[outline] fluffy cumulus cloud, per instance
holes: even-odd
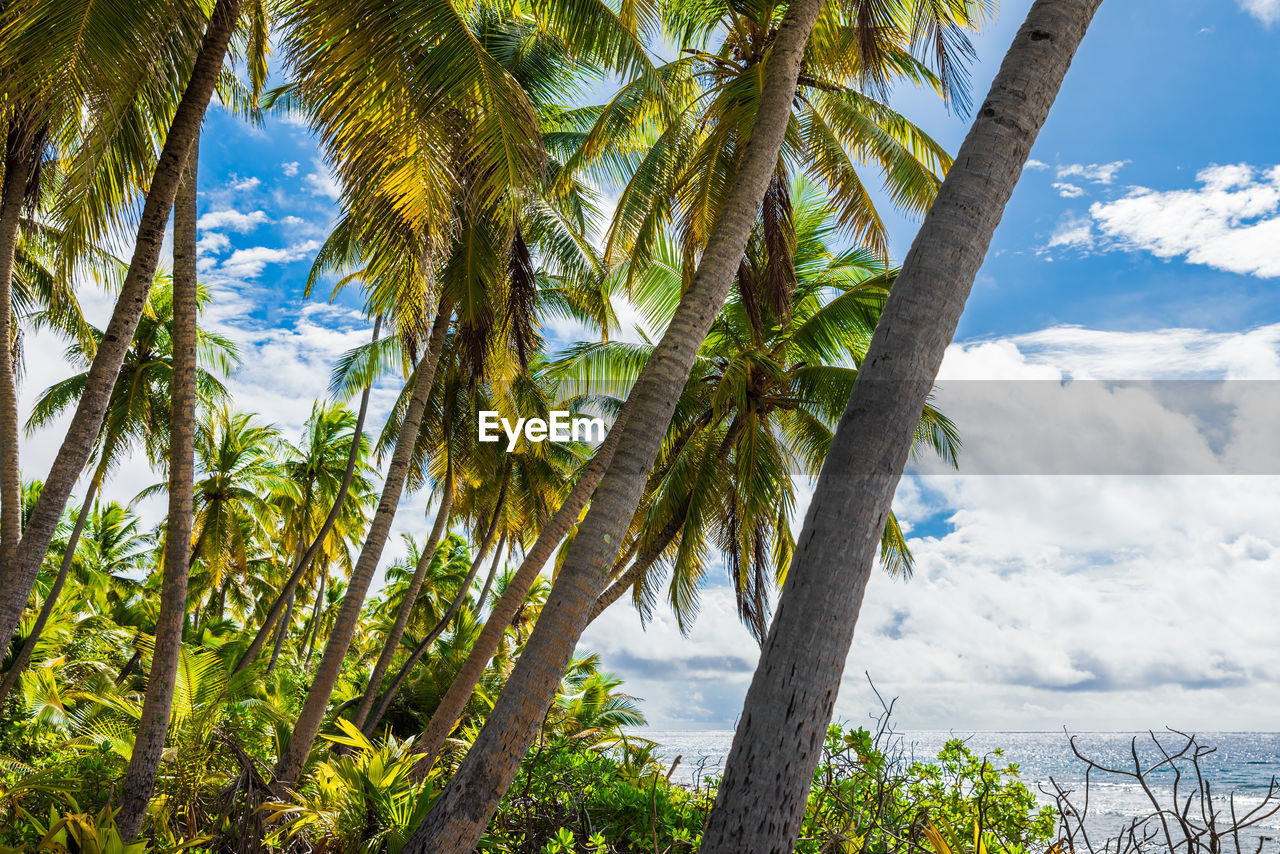
[[[209,212],[199,217],[197,227],[203,230],[215,230],[222,229],[229,230],[239,233],[246,233],[269,221],[265,212],[261,210],[256,210],[246,213],[229,208]]]
[[[1270,25],[1280,22],[1280,0],[1240,0],[1241,7],[1247,12],[1265,24]]]
[[[1246,164],[1213,166],[1198,172],[1195,188],[1160,190],[1131,186],[1119,197],[1091,204],[1087,215],[1074,212],[1066,213],[1051,237],[1047,246],[1100,251],[1114,250],[1143,251],[1165,259],[1177,259],[1230,272],[1267,278],[1280,277],[1280,167],[1259,168]]]
[[[256,278],[268,264],[283,264],[301,260],[312,255],[319,246],[318,241],[307,241],[288,247],[265,247],[261,246],[236,249],[219,267],[218,271],[221,275],[236,279],[249,279]]]
[[[1267,726],[1280,695],[1280,669],[1271,656],[1280,632],[1269,612],[1280,591],[1280,539],[1267,534],[1280,507],[1275,476],[1099,475],[1025,477],[989,475],[910,476],[901,484],[895,504],[908,529],[918,568],[909,582],[873,575],[848,662],[836,716],[859,722],[878,705],[865,676],[887,697],[896,697],[903,727],[975,729],[1128,729],[1173,726],[1249,729]],[[1116,394],[1135,394],[1134,387],[1107,388],[1107,380],[1183,380],[1280,381],[1280,326],[1239,333],[1211,333],[1187,328],[1127,334],[1068,326],[951,347],[944,362],[939,403],[962,422],[972,417],[947,388],[970,381],[1056,385],[1068,379],[1089,383],[1076,419],[1062,425],[1042,416],[1038,441],[1006,444],[1043,456],[1068,439],[1082,446],[1107,443],[1117,427],[1105,418]],[[687,641],[664,614],[645,633],[623,603],[592,628],[584,642],[624,675],[659,729],[726,728],[735,722],[757,653],[735,618],[730,591],[721,583],[706,592],[702,617]],[[1125,450],[1158,461],[1173,455],[1226,455],[1229,443],[1205,441],[1215,425],[1189,420],[1155,393],[1130,410],[1146,419],[1145,442]],[[1221,407],[1227,433],[1254,435],[1266,421],[1246,404]],[[1016,408],[1016,397],[998,403]]]

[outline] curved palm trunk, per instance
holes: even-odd
[[[864,591],[916,424],[989,243],[1026,160],[1100,0],[1037,0],[1015,39],[962,148],[914,242],[888,300],[823,468],[768,637],[752,682],[701,849],[706,854],[791,851],[802,822],[807,793],[840,684]]]
[[[320,726],[355,632],[364,600],[383,551],[407,477],[410,463],[448,328],[451,310],[446,304],[440,304],[426,349],[417,367],[413,390],[399,431],[379,503],[342,603],[327,641],[325,651],[300,713],[288,745],[275,768],[276,782],[287,785],[294,783],[302,772]]]
[[[508,628],[518,613],[539,574],[561,542],[577,521],[607,469],[617,448],[628,416],[629,406],[625,405],[615,424],[561,506],[541,532],[487,618],[479,636],[459,671],[454,678],[424,731],[414,743],[413,751],[424,755],[414,767],[413,776],[419,780],[425,778],[449,735],[454,729],[491,659],[499,648]]]
[[[476,600],[477,606],[477,613],[483,608],[496,577],[497,570],[501,564],[502,556],[507,544],[507,535],[505,530],[499,539],[489,572]]]
[[[345,471],[335,500],[320,529],[302,557],[297,561],[293,571],[265,617],[262,624],[248,647],[232,671],[232,675],[238,674],[255,660],[271,634],[276,622],[287,607],[291,607],[298,586],[332,529],[346,501],[359,458],[360,444],[367,415],[371,388],[367,385],[363,391]],[[382,320],[380,314],[375,320],[372,338],[378,341]]]
[[[0,563],[7,567],[19,546],[22,533],[22,498],[19,447],[19,421],[17,397],[17,374],[13,344],[16,337],[12,307],[12,282],[24,200],[31,165],[23,122],[15,118],[10,121],[6,141],[3,188],[0,192]]]
[[[388,689],[381,697],[373,713],[362,725],[363,734],[371,737],[385,713],[403,685],[412,669],[435,641],[442,635],[464,604],[484,559],[493,543],[493,539],[499,527],[498,512],[501,508],[501,495],[499,504],[485,537],[470,566],[468,574],[461,583],[457,592],[449,607],[436,624],[419,643],[399,670]],[[496,556],[485,584],[490,585],[497,566]],[[377,687],[371,685],[367,690],[367,695],[375,692]],[[502,488],[505,494],[506,484],[505,480]]]
[[[370,674],[365,692],[352,719],[353,724],[358,728],[362,728],[372,708],[382,682],[399,646],[418,598],[432,559],[447,527],[452,508],[454,488],[453,466],[451,457],[448,462],[442,497],[429,538],[420,556],[393,624],[389,631],[378,659]]]
[[[613,582],[597,600],[592,609],[588,623],[594,622],[606,609],[620,598],[643,577],[675,539],[684,524],[684,513],[679,513],[671,520],[658,535],[654,543],[638,552],[634,563]]]
[[[132,842],[142,826],[166,740],[180,654],[186,609],[193,519],[195,409],[197,389],[197,348],[196,191],[199,141],[193,142],[175,201],[173,255],[173,312],[168,515],[163,579],[153,658],[129,767],[122,785],[118,826],[122,839]]]
[[[289,594],[282,618],[275,633],[272,652],[266,672],[268,674],[272,673],[278,661],[289,626],[291,622],[296,595],[296,591]]]
[[[0,685],[0,707],[27,666],[63,588],[74,560],[74,555],[99,486],[100,473],[89,482],[81,508],[69,537],[65,553],[55,580],[52,584],[30,634]]]
[[[137,232],[134,251],[112,315],[88,373],[86,385],[15,554],[0,557],[0,647],[8,643],[15,630],[70,493],[92,451],[106,411],[110,395],[146,303],[154,277],[168,219],[180,179],[217,80],[240,9],[241,0],[217,0],[191,75],[168,132],[147,193]]]
[[[772,45],[751,138],[694,276],[667,330],[646,364],[630,396],[632,410],[617,452],[600,484],[530,638],[482,732],[438,800],[404,849],[407,854],[463,854],[472,850],[514,776],[540,726],[575,647],[618,554],[699,347],[727,297],[766,190],[776,170],[781,144],[789,121],[805,45],[823,0],[792,0]]]
[[[324,607],[329,580],[329,567],[327,561],[322,568],[317,586],[316,598],[313,607],[313,611],[310,623],[306,649],[303,659],[305,666],[309,668],[318,643],[320,624],[324,614]]]

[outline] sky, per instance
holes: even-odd
[[[1280,0],[1109,0],[1101,6],[999,228],[943,365],[938,401],[976,436],[992,406],[1021,407],[1023,452],[1037,461],[1064,447],[1101,447],[1123,432],[1134,452],[1152,456],[1155,474],[1022,474],[962,473],[905,477],[894,504],[917,562],[907,582],[874,573],[857,628],[835,715],[859,722],[878,707],[868,683],[897,702],[898,725],[906,728],[1004,730],[1189,728],[1203,730],[1273,729],[1280,700],[1280,626],[1273,614],[1280,597],[1280,466],[1249,475],[1250,438],[1273,432],[1272,411],[1243,399],[1225,403],[1213,429],[1228,437],[1237,464],[1216,470],[1226,446],[1150,386],[1098,382],[1054,412],[1030,408],[1019,381],[1280,380],[1280,116],[1273,94],[1280,89]],[[358,294],[303,293],[308,268],[336,213],[338,189],[305,125],[280,117],[252,129],[215,107],[206,120],[200,151],[200,272],[216,296],[203,321],[237,342],[243,362],[229,382],[236,404],[296,438],[337,357],[369,336]],[[714,572],[703,595],[701,616],[687,638],[664,611],[645,628],[623,601],[589,629],[581,642],[624,678],[656,729],[725,729],[734,726],[758,651],[738,622],[724,577]],[[977,38],[972,88],[979,103],[1031,0],[1002,0],[998,16]],[[894,91],[892,104],[955,152],[969,124],[924,92]],[[69,372],[57,340],[40,333],[30,339],[21,403]],[[64,423],[27,438],[22,449],[25,476],[43,476]],[[138,459],[118,472],[105,493],[123,501],[160,478]],[[413,494],[402,503],[395,530],[426,535],[427,496]],[[894,257],[904,256],[919,222],[888,213]],[[90,317],[102,322],[110,311],[111,295],[86,290],[81,296]],[[386,383],[373,394],[372,422],[386,415],[395,391]],[[1142,421],[1107,421],[1122,393]],[[1185,474],[1179,463],[1193,457],[1222,474]],[[1000,399],[975,406],[972,379]]]

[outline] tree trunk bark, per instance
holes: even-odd
[[[362,728],[372,708],[384,677],[395,655],[420,593],[424,580],[437,548],[447,527],[452,508],[454,487],[453,465],[449,458],[441,500],[429,538],[421,554],[393,624],[389,631],[378,659],[369,677],[366,689],[352,720],[355,727]]]
[[[630,396],[633,408],[618,448],[574,540],[534,630],[482,732],[446,788],[403,850],[408,854],[465,854],[473,849],[538,731],[578,640],[625,539],[626,530],[641,497],[697,351],[728,295],[766,190],[775,173],[782,142],[790,117],[805,46],[823,0],[793,0],[781,22],[770,52],[752,134],[691,283],[663,337],[648,360]]]
[[[425,778],[449,735],[454,729],[491,659],[497,651],[508,628],[514,620],[542,569],[579,518],[611,462],[628,419],[629,405],[625,405],[613,427],[557,512],[541,532],[487,618],[479,636],[460,670],[454,678],[424,731],[414,743],[413,751],[424,755],[414,767],[413,775],[419,781]]]
[[[291,591],[288,597],[283,616],[277,627],[274,638],[272,652],[266,672],[268,674],[272,673],[278,661],[291,620],[297,591]]]
[[[498,542],[490,569],[482,588],[476,599],[477,615],[482,610],[484,606],[495,579],[498,568],[501,564],[503,552],[507,545],[507,535],[504,531]]]
[[[367,415],[371,389],[367,385],[363,390],[346,467],[337,496],[319,531],[302,557],[297,563],[249,646],[232,671],[232,675],[238,674],[255,660],[271,634],[272,628],[284,610],[286,599],[291,604],[298,585],[332,529],[346,501],[359,458],[361,440]],[[375,320],[372,339],[378,341],[382,319],[380,314]]]
[[[197,319],[198,307],[196,253],[198,138],[192,142],[174,204],[172,357],[168,507],[164,571],[153,658],[129,767],[122,785],[118,828],[123,840],[132,841],[141,829],[165,745],[180,655],[187,597],[193,517],[195,411],[197,390]],[[227,23],[228,36],[234,24],[234,16]]]
[[[1019,31],[955,161],[911,248],[888,300],[826,460],[743,711],[702,846],[703,854],[790,852],[801,827],[808,789],[834,705],[867,581],[872,571],[881,536],[919,417],[992,236],[1073,57],[1101,0],[1037,0]]]
[[[422,639],[399,670],[388,689],[380,698],[373,712],[362,725],[362,731],[366,736],[371,737],[388,708],[403,685],[412,669],[430,647],[442,634],[460,610],[467,598],[480,566],[492,545],[500,525],[499,516],[507,485],[505,476],[502,488],[492,521],[465,577],[449,607],[437,623]],[[365,694],[375,693],[378,686],[370,685]]]
[[[613,582],[597,600],[593,607],[588,621],[588,625],[596,619],[644,576],[676,537],[683,525],[685,518],[683,513],[673,518],[659,534],[655,543],[639,552],[633,564]]]
[[[311,660],[317,648],[321,621],[323,617],[329,581],[329,566],[327,560],[321,570],[318,581],[315,601],[313,605],[313,611],[310,623],[306,649],[303,659],[305,666],[309,669]]]
[[[147,194],[137,232],[134,252],[112,315],[88,373],[85,388],[15,555],[0,557],[0,646],[7,644],[12,637],[68,497],[95,445],[113,387],[148,298],[177,187],[215,86],[240,9],[241,0],[217,0],[191,75],[168,132]]]
[[[12,281],[26,188],[30,174],[31,164],[23,123],[14,117],[7,128],[3,188],[0,192],[0,565],[9,566],[19,547],[22,534],[22,497],[19,446],[20,440],[17,392],[17,367],[14,356],[15,324],[12,302]]]
[[[2,705],[30,660],[36,645],[63,589],[71,567],[74,562],[74,555],[97,492],[101,475],[100,471],[89,483],[83,502],[68,540],[67,547],[56,578],[49,591],[30,634],[0,685],[0,707]]]
[[[292,785],[302,772],[321,724],[359,620],[361,608],[382,554],[407,477],[420,426],[430,394],[435,372],[448,330],[451,308],[442,302],[438,310],[425,352],[417,367],[413,390],[399,431],[379,503],[342,603],[327,641],[325,651],[287,747],[278,761],[274,775],[278,784]]]

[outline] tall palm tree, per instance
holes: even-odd
[[[821,0],[802,0],[790,4],[762,61],[763,81],[751,133],[696,268],[671,322],[636,383],[622,440],[562,565],[547,606],[480,737],[406,847],[410,852],[467,852],[475,844],[517,770],[535,734],[618,553],[700,345],[729,292],[765,194],[773,178],[790,119],[809,35],[823,7]],[[941,9],[929,2],[913,9],[905,18],[928,22]],[[874,44],[885,28],[875,27],[860,34]],[[889,31],[900,44],[900,31]]]
[[[169,425],[173,381],[176,375],[177,295],[168,277],[161,274],[149,297],[149,311],[140,322],[116,383],[95,451],[97,461],[66,547],[59,570],[26,643],[0,685],[0,701],[6,696],[23,668],[66,581],[87,516],[106,478],[134,446],[142,446],[150,463],[160,466],[170,454]],[[194,372],[196,395],[206,407],[227,397],[217,374],[226,375],[237,361],[234,345],[217,333],[197,332],[201,363]],[[39,429],[69,409],[84,390],[88,372],[81,372],[46,389],[36,402],[27,424],[28,434]],[[92,326],[87,328],[88,347],[75,344],[66,353],[69,362],[86,367],[103,333]],[[195,297],[197,308],[209,301],[209,294],[200,288]]]
[[[536,103],[546,104],[584,76],[578,55],[598,54],[612,43],[613,58],[643,56],[626,28],[606,6],[591,25],[524,17],[518,9],[462,15],[447,2],[427,5],[397,2],[367,9],[360,3],[326,11],[317,4],[296,4],[287,13],[292,35],[288,50],[298,77],[298,101],[305,105],[336,165],[348,203],[345,218],[321,254],[321,260],[358,261],[370,309],[396,322],[403,353],[414,366],[383,491],[334,628],[285,754],[277,761],[276,778],[288,784],[299,776],[325,714],[404,487],[440,359],[453,318],[476,372],[508,343],[522,360],[532,346],[528,307],[534,293],[533,266],[523,224],[543,156]],[[578,264],[583,240],[559,243]],[[362,83],[332,90],[335,73]],[[416,352],[422,342],[432,304],[436,310],[420,356]],[[441,163],[422,155],[435,150],[450,152]],[[548,233],[556,233],[554,215],[540,219]],[[361,70],[355,77],[346,77],[354,60]],[[344,50],[332,50],[338,33]]]
[[[836,434],[801,533],[793,566],[750,688],[701,849],[712,854],[790,851],[799,832],[809,785],[835,701],[872,562],[875,536],[881,529],[907,457],[911,437],[990,241],[1077,49],[1101,0],[1036,0],[1016,37],[944,184],[905,261]]]
[[[153,172],[137,228],[134,251],[111,318],[88,373],[85,390],[78,403],[70,425],[52,465],[39,500],[16,551],[0,558],[0,638],[11,638],[68,497],[92,450],[109,403],[112,389],[144,309],[153,280],[169,216],[188,155],[217,82],[240,11],[241,0],[220,0],[215,4],[171,122]],[[66,66],[54,70],[55,76],[64,72]],[[32,4],[42,11],[50,7]],[[37,35],[44,38],[45,28]]]
[[[768,624],[771,591],[784,580],[794,545],[789,525],[794,499],[793,475],[817,476],[894,277],[870,251],[855,249],[837,253],[830,248],[838,230],[825,195],[801,179],[792,190],[792,284],[782,310],[762,303],[771,266],[763,222],[751,235],[736,290],[703,343],[675,415],[627,548],[637,555],[630,567],[615,566],[615,579],[596,605],[595,616],[631,588],[643,617],[649,616],[656,599],[660,559],[669,557],[672,575],[667,596],[681,629],[687,629],[696,613],[698,592],[709,554],[719,552],[733,580],[740,618],[761,643]],[[557,374],[579,388],[624,393],[651,349],[641,344],[577,344],[556,366]],[[648,317],[655,326],[666,322],[662,307],[675,305],[682,282],[677,248],[664,242],[639,292],[644,305],[660,306]],[[953,424],[926,404],[913,443],[915,452],[931,450],[953,463],[959,445]],[[881,539],[881,561],[891,573],[908,575],[912,559],[892,513]]]

